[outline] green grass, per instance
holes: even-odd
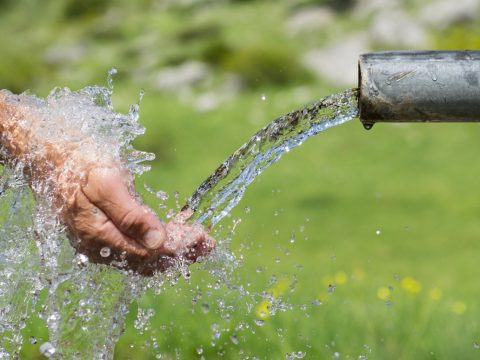
[[[126,331],[116,346],[115,359],[152,359],[160,352],[167,358],[197,359],[200,346],[206,359],[237,359],[255,356],[261,359],[279,359],[293,351],[305,351],[308,359],[349,358],[365,355],[370,359],[476,359],[480,353],[473,343],[480,342],[479,271],[480,241],[480,162],[480,127],[476,124],[378,124],[367,133],[357,119],[311,139],[267,170],[249,187],[242,202],[222,224],[227,227],[236,218],[242,218],[230,247],[242,264],[233,272],[233,283],[257,295],[248,298],[222,284],[215,290],[215,278],[195,265],[190,282],[182,280],[159,295],[147,294],[131,307]],[[124,111],[134,101],[141,86],[148,90],[141,106],[141,120],[148,132],[136,141],[136,147],[158,154],[151,171],[138,180],[138,190],[143,192],[143,181],[156,189],[180,192],[183,201],[216,166],[268,121],[309,101],[339,90],[319,81],[305,80],[302,97],[292,78],[282,84],[267,77],[256,87],[248,87],[213,111],[201,113],[174,95],[153,90],[151,76],[160,67],[192,59],[211,59],[216,84],[233,68],[255,77],[255,70],[242,62],[245,49],[262,49],[268,55],[256,54],[276,68],[292,60],[291,55],[356,30],[360,21],[342,12],[330,28],[294,37],[284,33],[284,22],[295,1],[255,1],[215,3],[208,6],[176,6],[164,11],[145,0],[141,8],[121,1],[107,14],[95,7],[82,10],[83,15],[68,19],[70,6],[49,2],[42,5],[43,17],[36,2],[23,1],[1,14],[0,29],[15,29],[15,36],[6,38],[0,53],[0,86],[19,91],[28,88],[43,95],[55,85],[84,86],[91,83],[103,83],[108,67],[119,66],[121,76],[115,83],[115,105]],[[431,34],[437,47],[462,48],[478,42],[474,24]],[[42,53],[49,46],[56,43],[85,45],[87,55],[75,60],[51,65],[43,60]],[[263,327],[253,322],[266,305],[257,294],[274,288],[291,308],[266,318]],[[26,324],[23,358],[38,357],[38,346],[27,343],[30,334],[46,340],[45,325],[33,315]],[[156,309],[148,330],[140,331],[133,327],[138,307]],[[422,284],[420,292],[403,280],[410,277]],[[219,338],[211,340],[214,323],[223,330]],[[208,53],[220,43],[221,57]],[[280,291],[282,285],[295,283],[293,291]],[[203,295],[196,303],[191,303],[200,288]],[[155,207],[154,198],[144,193],[147,202]],[[270,59],[280,51],[281,64]],[[337,286],[332,294],[327,289],[333,281]],[[202,311],[203,303],[209,303],[209,313]],[[238,336],[238,345],[231,341],[231,334]],[[311,305],[313,300],[322,300],[322,305]],[[260,101],[260,94],[267,94],[267,101]],[[273,274],[280,281],[270,283]],[[296,242],[289,242],[293,231]]]
[[[162,352],[172,353],[176,347],[188,358],[193,356],[195,347],[202,345],[206,354],[214,357],[221,347],[228,358],[239,358],[239,349],[262,358],[279,358],[286,352],[303,350],[312,358],[328,358],[336,351],[354,358],[363,353],[372,358],[436,358],[474,358],[479,352],[473,347],[479,336],[477,295],[479,244],[476,240],[480,231],[476,155],[480,148],[477,138],[479,125],[397,125],[377,124],[371,132],[364,131],[359,122],[355,121],[313,138],[264,173],[248,190],[244,199],[232,216],[243,218],[231,246],[237,255],[243,255],[244,263],[235,273],[240,285],[252,281],[251,287],[257,291],[266,290],[270,275],[297,277],[297,285],[290,299],[294,309],[268,318],[264,327],[242,332],[242,343],[236,347],[224,334],[214,348],[210,346],[211,323],[220,323],[232,331],[240,322],[251,324],[255,316],[255,306],[249,314],[243,299],[239,300],[230,322],[225,322],[220,311],[203,314],[198,304],[192,307],[190,292],[198,283],[205,291],[210,278],[201,272],[194,273],[192,284],[181,284],[157,297],[144,299],[149,306],[155,304],[158,316],[151,322]],[[227,105],[206,117],[181,114],[182,119],[166,119],[170,143],[177,149],[173,158],[164,165],[158,164],[145,178],[149,184],[156,184],[171,191],[179,188],[184,196],[219,162],[259,126],[249,124],[241,110],[250,101],[249,111],[264,111],[266,120],[280,114],[253,95],[235,101],[236,105]],[[338,273],[345,273],[348,281],[331,294],[327,293],[328,280]],[[404,277],[412,277],[421,283],[423,289],[417,294],[411,294],[400,285]],[[138,343],[138,333],[128,331],[117,346],[122,355],[129,344]],[[378,288],[393,287],[390,306],[377,297]],[[226,295],[218,291],[206,300],[211,304]],[[171,321],[176,325],[165,333],[157,329]],[[441,289],[441,298],[433,301],[430,291]],[[317,297],[326,303],[318,307],[308,305]],[[282,91],[272,91],[271,101],[283,97]],[[149,101],[147,97],[144,116],[148,128]],[[131,358],[138,356],[139,347],[135,345],[130,353]],[[150,130],[143,141],[158,136]],[[297,236],[293,245],[289,241],[292,230]],[[282,337],[276,334],[276,328],[284,328]],[[201,145],[208,135],[208,149]],[[243,210],[246,205],[252,209],[247,215]],[[255,271],[258,266],[265,268],[260,274]],[[307,304],[307,311],[300,310],[301,304]],[[161,109],[161,99],[154,102]]]

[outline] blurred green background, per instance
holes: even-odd
[[[233,283],[254,295],[243,297],[196,266],[191,279],[172,286],[159,295],[147,294],[131,307],[126,331],[116,346],[116,359],[256,359],[280,359],[291,355],[311,359],[480,359],[479,297],[480,219],[480,127],[476,124],[379,124],[367,133],[357,120],[313,138],[261,175],[223,226],[228,227],[234,219],[242,218],[230,245],[240,263],[231,276]],[[156,190],[179,191],[182,202],[210,172],[259,128],[281,114],[336,91],[355,86],[357,56],[364,51],[387,49],[477,49],[480,45],[479,1],[473,0],[444,1],[332,0],[66,0],[62,1],[0,0],[0,86],[19,93],[27,89],[43,97],[56,85],[75,89],[94,84],[105,84],[107,71],[114,66],[120,71],[114,78],[114,107],[124,112],[136,100],[141,87],[147,91],[141,105],[141,120],[148,132],[136,140],[136,147],[157,154],[151,170],[137,181],[148,203],[155,207],[155,199],[142,190],[144,182]],[[44,325],[32,317],[23,335],[36,335],[40,341],[35,345],[25,341],[22,358],[39,357],[38,346],[47,337]],[[268,305],[258,294],[267,290],[288,304],[272,315]],[[147,326],[134,327],[138,309],[156,309]]]

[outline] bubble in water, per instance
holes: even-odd
[[[37,342],[37,340],[35,336],[30,336],[29,340],[30,344],[36,344]]]
[[[104,258],[105,258],[109,257],[111,253],[111,249],[108,247],[102,247],[100,251],[100,256]]]
[[[50,358],[55,354],[56,350],[51,343],[47,342],[44,342],[40,347],[40,353],[45,356],[45,357]]]

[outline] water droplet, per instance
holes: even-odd
[[[287,352],[285,356],[286,360],[302,359],[303,358],[306,356],[306,352],[298,351],[296,352],[288,353]]]
[[[205,314],[209,312],[209,304],[205,303],[203,304],[202,305],[202,310],[204,314],[205,312]]]
[[[40,349],[39,349],[41,354],[48,358],[52,357],[55,354],[56,350],[53,346],[53,345],[48,342],[44,342],[40,347]]]
[[[375,232],[378,237],[381,233],[381,230],[379,229],[378,228]]]
[[[169,209],[166,214],[166,218],[169,219],[173,218],[175,216],[176,212],[174,209]]]
[[[255,319],[254,321],[257,326],[263,326],[265,323],[265,321],[260,319]]]
[[[295,235],[293,232],[290,237],[290,243],[294,243],[295,241]]]
[[[108,247],[102,247],[100,251],[100,256],[104,258],[105,258],[109,257],[111,253],[111,249]]]
[[[30,344],[36,344],[37,342],[37,340],[35,336],[30,336],[29,340]]]
[[[473,346],[474,346],[475,349],[480,349],[480,342],[474,342]]]
[[[88,257],[84,254],[77,254],[75,259],[78,266],[82,266],[86,265],[89,261]]]
[[[262,94],[261,96],[261,100],[264,101],[266,101],[267,98],[265,94]]]
[[[196,350],[198,355],[201,355],[202,354],[204,350],[202,346],[198,346]]]
[[[334,356],[335,359],[339,359],[340,357],[340,353],[338,352],[334,352],[333,356]]]
[[[164,201],[168,200],[169,196],[167,192],[160,190],[156,192],[155,195],[159,200]]]
[[[230,336],[230,341],[231,339],[232,343],[237,345],[239,342],[239,340],[236,334],[234,334]]]
[[[117,74],[118,73],[118,69],[114,67],[112,67],[108,72],[107,82],[110,89],[113,89],[113,75]]]
[[[247,206],[247,207],[244,208],[245,213],[249,213],[251,210],[251,208]]]

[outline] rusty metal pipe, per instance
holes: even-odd
[[[363,54],[359,58],[359,109],[360,119],[366,129],[370,129],[375,122],[480,122],[480,51],[390,51]]]

